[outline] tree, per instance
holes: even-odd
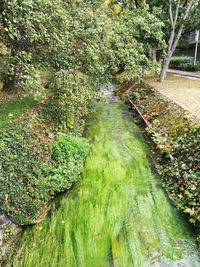
[[[65,42],[64,30],[67,24],[67,19],[65,15],[62,0],[51,1],[49,0],[8,0],[1,0],[0,5],[0,22],[2,30],[0,37],[1,39],[11,51],[10,62],[11,67],[10,70],[11,83],[17,93],[22,89],[34,87],[37,80],[37,77],[35,67],[33,63],[36,55],[49,54],[54,52],[58,49],[62,49],[62,46]]]
[[[185,1],[177,0],[169,0],[167,5],[168,11],[168,19],[170,27],[170,29],[167,47],[166,54],[165,52],[161,71],[160,76],[160,80],[161,82],[165,79],[168,68],[172,57],[180,39],[187,24],[192,17],[191,15],[194,13],[199,3],[199,0],[183,0]]]
[[[161,23],[154,15],[150,14],[146,5],[135,1],[133,5],[125,5],[122,11],[118,16],[109,5],[105,8],[102,1],[90,1],[78,0],[70,1],[58,0],[54,1],[46,0],[2,0],[0,4],[0,22],[3,26],[2,37],[7,46],[11,48],[11,64],[13,72],[11,72],[11,80],[16,91],[37,86],[37,78],[35,74],[35,64],[39,60],[44,60],[48,62],[55,71],[66,70],[81,70],[92,77],[99,82],[104,82],[111,79],[113,75],[118,69],[119,64],[123,61],[126,72],[126,79],[130,79],[134,76],[140,76],[141,69],[141,65],[151,66],[151,61],[148,56],[148,50],[152,47],[159,45],[162,37],[161,30]],[[156,26],[156,33],[154,30]]]

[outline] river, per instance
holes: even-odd
[[[87,124],[86,136],[91,143],[91,150],[86,162],[81,181],[70,191],[55,201],[51,212],[42,223],[26,229],[20,241],[20,246],[21,257],[16,257],[14,263],[16,267],[102,267],[110,266],[123,267],[151,267],[196,267],[200,266],[198,251],[194,238],[188,225],[169,200],[161,186],[159,178],[151,169],[149,158],[150,151],[139,128],[133,121],[126,106],[119,99],[111,97],[108,103],[98,103]]]

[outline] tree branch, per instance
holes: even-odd
[[[175,17],[174,21],[174,25],[176,25],[179,13],[180,4],[180,0],[178,0],[176,7]]]
[[[185,26],[186,21],[190,14],[193,9],[199,2],[199,0],[192,0],[190,1],[189,1],[185,12],[183,18],[182,23],[179,29],[174,42],[173,43],[171,51],[171,54],[173,54],[176,48],[181,36]],[[179,1],[180,3],[180,0]]]
[[[169,9],[170,23],[173,28],[174,26],[173,14],[172,9],[172,0],[169,0]]]

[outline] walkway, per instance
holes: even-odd
[[[170,69],[167,71],[169,74],[174,74],[187,77],[195,78],[200,79],[200,74],[198,73],[185,71]]]
[[[187,77],[179,77],[175,75],[169,75],[165,81],[161,83],[156,80],[158,79],[152,78],[148,78],[144,81],[146,82],[157,90],[164,95],[180,106],[194,116],[199,120],[200,120],[200,80],[198,79],[191,78]]]

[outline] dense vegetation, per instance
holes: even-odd
[[[85,119],[90,109],[92,100],[99,96],[97,89],[100,84],[110,82],[116,72],[123,69],[125,73],[122,79],[129,80],[134,76],[138,78],[141,76],[141,64],[151,68],[153,64],[149,56],[149,51],[161,44],[162,34],[161,29],[162,23],[153,15],[149,11],[144,2],[124,6],[123,10],[111,1],[89,1],[77,0],[73,1],[27,0],[1,0],[0,5],[0,36],[1,54],[0,77],[4,85],[2,90],[14,92],[22,98],[26,95],[36,99],[39,103],[36,109],[15,120],[15,119],[24,109],[18,111],[9,109],[7,104],[7,115],[15,116],[5,124],[0,133],[0,199],[1,211],[9,215],[12,220],[20,224],[30,224],[38,221],[42,215],[42,209],[55,194],[69,188],[78,178],[88,147],[84,140],[78,138],[83,132]],[[41,69],[50,73],[48,81],[41,83]]]
[[[85,140],[77,137],[63,135],[56,138],[52,145],[50,140],[43,138],[38,128],[29,121],[25,120],[19,124],[13,124],[0,130],[1,139],[0,146],[0,152],[1,170],[0,168],[1,186],[0,199],[1,209],[7,214],[16,222],[20,224],[28,224],[36,222],[41,215],[41,208],[47,203],[49,199],[57,193],[69,188],[78,179],[84,159],[88,150],[88,146]]]
[[[200,228],[200,201],[199,197],[200,193],[200,185],[199,181],[200,169],[200,157],[199,153],[200,149],[200,127],[192,125],[185,111],[180,107],[173,103],[170,103],[168,99],[163,96],[150,86],[140,83],[128,92],[129,98],[139,108],[145,119],[149,122],[149,126],[146,129],[154,143],[155,144],[154,157],[158,164],[157,165],[158,170],[162,178],[163,184],[176,205],[181,211],[189,215],[190,222]]]
[[[0,13],[1,41],[10,48],[9,65],[9,76],[6,84],[10,82],[14,87],[16,91],[35,91],[41,89],[38,83],[38,78],[37,71],[38,63],[43,62],[43,65],[51,66],[53,70],[57,72],[62,69],[66,69],[76,71],[80,69],[84,70],[87,74],[98,80],[109,78],[117,71],[119,64],[123,63],[127,72],[127,76],[136,75],[140,74],[141,70],[141,65],[152,65],[147,56],[150,48],[158,46],[161,40],[162,35],[160,29],[162,24],[148,11],[147,7],[143,6],[137,8],[127,7],[124,12],[117,15],[114,10],[101,1],[90,2],[81,0],[72,1],[66,1],[56,0],[55,4],[51,0],[43,1],[39,0],[7,1],[2,0],[0,6]],[[155,24],[158,30],[155,33]]]
[[[172,57],[170,64],[170,67],[174,69],[177,69],[185,71],[200,71],[200,64],[198,64],[194,65],[193,62],[193,57],[185,56],[176,56]]]

